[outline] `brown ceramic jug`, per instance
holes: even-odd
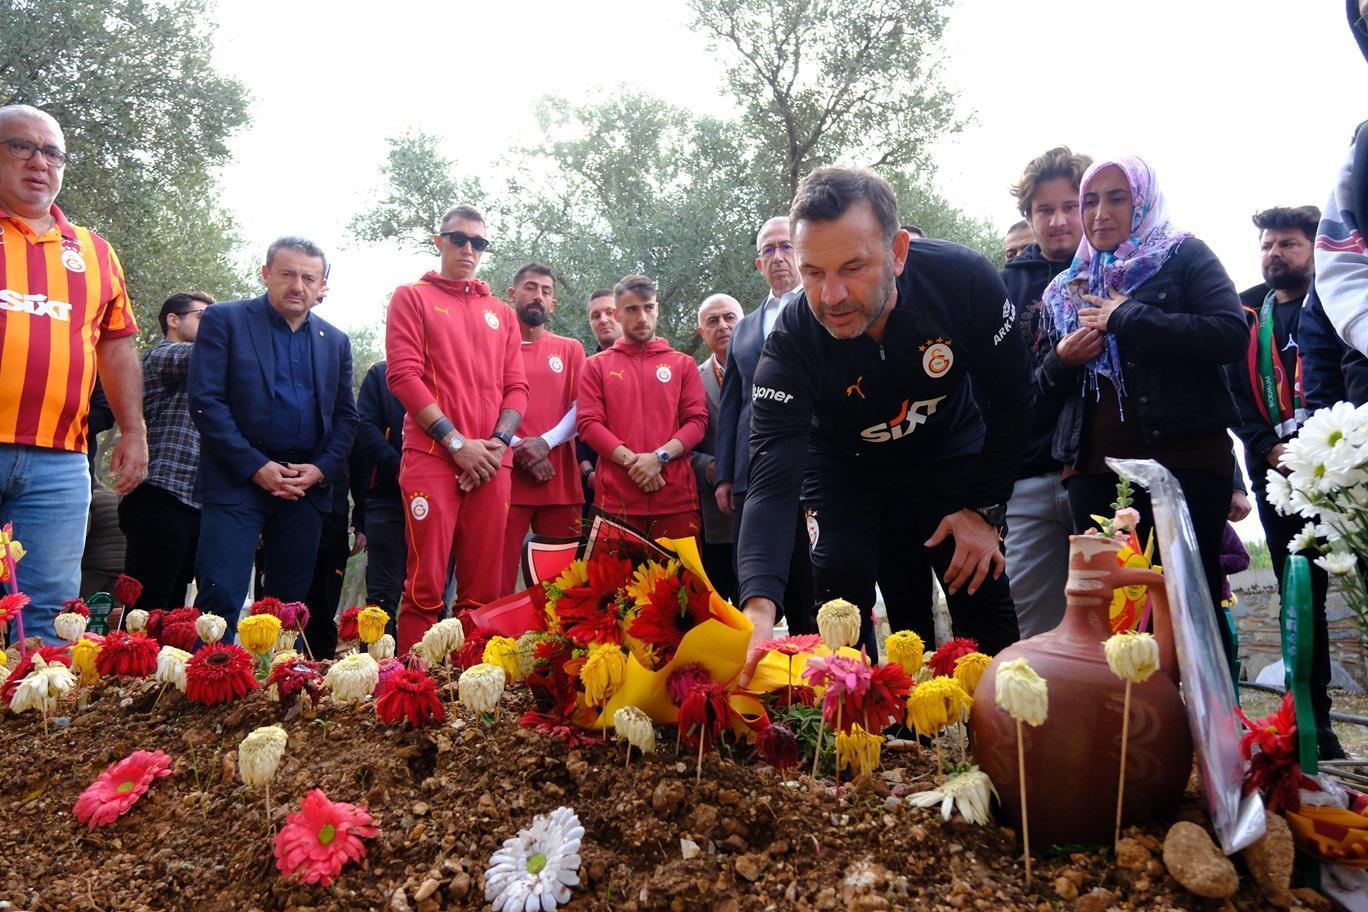
[[[1000,651],[975,690],[971,721],[975,759],[996,785],[1004,813],[1013,826],[1020,828],[1020,801],[1015,722],[995,701],[995,673],[1002,662],[1023,658],[1046,680],[1049,694],[1048,718],[1040,727],[1022,726],[1032,843],[1042,852],[1053,844],[1110,844],[1113,832],[1119,771],[1124,682],[1109,670],[1102,645],[1110,635],[1109,608],[1115,588],[1147,584],[1154,604],[1154,631],[1160,647],[1160,670],[1132,689],[1123,814],[1123,825],[1172,813],[1183,794],[1192,766],[1192,743],[1185,711],[1179,696],[1176,655],[1162,575],[1152,570],[1120,568],[1116,556],[1123,543],[1100,535],[1071,536],[1066,615],[1058,627]]]

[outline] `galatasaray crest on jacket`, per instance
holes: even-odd
[[[658,380],[663,383],[668,383],[672,378],[672,372],[669,366],[664,364],[661,364],[657,366],[655,374]]]
[[[425,495],[419,493],[414,495],[409,504],[410,513],[415,520],[420,521],[426,519],[430,511],[430,507],[429,502]]]
[[[564,363],[562,359],[559,355],[553,354],[548,359],[548,366],[550,370],[558,374],[564,371]]]
[[[496,330],[500,328],[500,322],[498,316],[489,309],[485,309],[483,312],[483,318],[486,323],[491,329]]]
[[[953,351],[946,340],[938,339],[923,347],[923,366],[926,374],[933,379],[937,379],[945,375],[950,369],[953,363]]]

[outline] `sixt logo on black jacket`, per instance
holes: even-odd
[[[928,417],[936,412],[937,407],[947,396],[940,396],[933,399],[915,401],[905,399],[902,403],[900,412],[887,422],[872,426],[861,431],[861,438],[870,443],[884,443],[898,440],[914,431],[918,425],[926,423]]]

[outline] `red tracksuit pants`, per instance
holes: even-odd
[[[501,584],[501,562],[511,487],[511,470],[505,465],[491,481],[465,494],[458,489],[458,470],[446,454],[427,454],[407,449],[403,452],[399,480],[406,511],[405,519],[408,548],[406,580],[398,618],[398,655],[404,655],[440,617],[450,563],[454,554],[458,602],[483,604],[499,597]]]
[[[536,535],[552,537],[578,538],[582,532],[582,504],[563,505],[510,505],[504,539],[504,554],[501,566],[504,572],[501,588],[501,595],[511,594],[515,590],[524,540],[529,530]]]

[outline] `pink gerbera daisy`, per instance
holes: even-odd
[[[365,857],[366,849],[362,840],[376,836],[378,829],[365,809],[348,803],[330,801],[322,790],[314,789],[303,800],[299,811],[290,814],[275,839],[274,853],[277,866],[285,877],[297,876],[304,883],[317,883],[329,887],[345,865]]]
[[[79,797],[74,807],[74,813],[78,820],[94,828],[109,824],[127,812],[142,796],[156,779],[171,775],[172,759],[160,750],[154,751],[138,750],[107,768]]]
[[[798,634],[767,640],[758,645],[757,650],[761,652],[775,652],[790,657],[811,652],[823,643],[820,634]]]

